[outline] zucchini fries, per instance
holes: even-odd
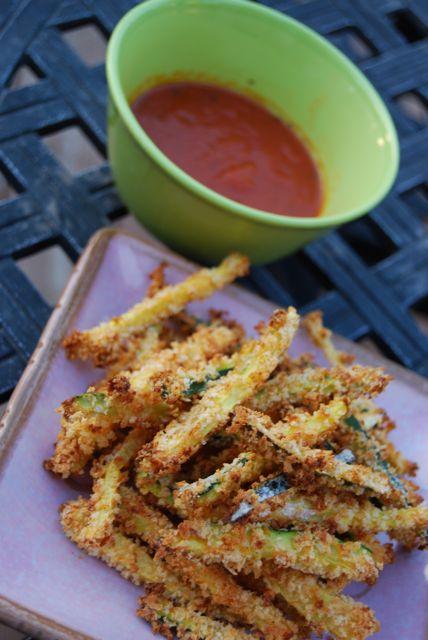
[[[254,490],[241,493],[239,497],[240,501],[252,505],[251,512],[248,508],[247,522],[265,522],[275,527],[282,528],[287,527],[294,523],[318,525],[322,524],[330,530],[340,534],[351,533],[355,535],[387,532],[394,538],[399,531],[402,537],[406,531],[407,537],[414,536],[417,540],[428,528],[428,507],[421,505],[405,508],[383,507],[374,503],[368,498],[354,496],[350,493],[337,494],[331,491],[320,491],[310,494],[304,492],[294,487],[289,487],[280,494],[267,501],[260,502]]]
[[[325,579],[333,579],[343,576],[350,580],[355,580],[371,582],[375,581],[382,566],[377,565],[369,548],[358,542],[343,542],[324,530],[312,530],[274,529],[261,523],[249,524],[225,524],[200,520],[187,520],[179,526],[178,531],[166,536],[165,544],[175,549],[184,551],[191,557],[197,557],[208,563],[223,563],[232,573],[245,572],[260,575],[263,569],[263,562],[270,561],[280,566],[295,568],[307,573],[314,573]]]
[[[270,441],[288,454],[290,458],[318,474],[327,476],[333,480],[340,486],[351,484],[383,497],[394,499],[397,493],[397,489],[390,480],[389,476],[382,471],[375,471],[371,467],[353,463],[336,455],[330,450],[310,448],[304,442],[320,438],[332,427],[329,412],[325,421],[325,407],[320,420],[316,417],[307,422],[301,420],[300,427],[294,434],[290,425],[274,424],[268,416],[238,406],[235,420],[241,424],[250,426],[265,436]],[[305,430],[309,422],[309,430]]]
[[[155,592],[151,592],[140,599],[140,607],[138,615],[148,621],[155,632],[162,633],[167,639],[174,640],[172,630],[175,630],[177,637],[186,640],[249,640],[250,637],[245,629],[239,629],[229,624],[208,616],[190,604],[176,604],[166,597]]]
[[[417,469],[388,439],[393,423],[374,400],[392,380],[381,368],[351,365],[353,358],[335,348],[331,332],[323,326],[321,313],[313,312],[302,323],[331,366],[318,366],[310,353],[295,357],[287,354],[301,320],[294,308],[276,310],[266,324],[258,324],[259,337],[247,338],[239,324],[212,310],[208,323],[195,318],[185,306],[193,300],[202,300],[247,271],[248,259],[233,253],[217,267],[197,272],[179,284],[167,285],[164,264],[153,271],[147,297],[124,314],[87,331],[75,332],[63,342],[69,358],[91,359],[94,365],[107,367],[104,379],[61,404],[61,426],[54,453],[44,467],[65,479],[88,471],[93,483],[90,494],[62,505],[60,519],[66,536],[82,550],[104,562],[142,589],[137,615],[165,637],[194,640],[308,640],[312,633],[338,640],[365,640],[381,628],[372,609],[341,592],[351,580],[374,583],[385,565],[394,560],[393,546],[375,538],[380,533],[411,550],[428,547],[428,512],[412,479]]]
[[[167,541],[168,535],[175,532],[175,528],[164,514],[145,503],[141,496],[128,489],[122,489],[123,500],[119,522],[123,531],[130,535],[137,536],[154,549],[158,548],[157,556],[189,584],[195,587],[218,607],[226,607],[232,618],[262,632],[267,640],[287,640],[294,637],[296,630],[295,625],[284,617],[278,609],[271,605],[267,605],[258,595],[243,588],[220,566],[206,566],[197,560],[176,553]]]
[[[124,349],[128,349],[129,340],[139,335],[149,326],[159,321],[175,315],[184,309],[186,305],[195,300],[205,299],[237,278],[246,274],[248,269],[248,259],[238,254],[231,254],[217,267],[210,269],[203,269],[193,274],[179,284],[164,287],[157,291],[154,296],[146,298],[123,314],[86,331],[75,331],[63,342],[67,355],[71,359],[91,359],[94,365],[104,367],[113,364]]]
[[[347,596],[335,593],[320,581],[316,576],[303,574],[290,568],[284,571],[267,573],[264,577],[264,581],[267,587],[273,594],[282,598],[296,609],[303,618],[310,621],[313,631],[321,635],[325,630],[338,640],[362,640],[381,629],[379,624],[370,608],[358,602]]]
[[[242,486],[256,480],[263,473],[270,469],[271,464],[264,458],[251,451],[242,453],[229,463],[226,463],[212,475],[205,478],[201,478],[195,482],[191,483],[184,482],[178,483],[174,495],[174,506],[182,517],[190,516],[196,512],[200,515],[209,514],[214,508]]]
[[[225,424],[236,406],[251,396],[266,380],[279,363],[297,331],[298,317],[295,309],[291,308],[286,312],[280,309],[274,313],[267,326],[263,329],[259,339],[247,342],[238,353],[234,368],[227,375],[213,383],[198,403],[180,418],[169,423],[165,430],[158,433],[153,440],[141,453],[138,459],[139,488],[143,490],[144,482],[157,474],[162,475],[177,471],[206,441],[209,436]]]
[[[233,357],[227,355],[238,345],[243,333],[238,324],[231,327],[219,324],[199,327],[187,340],[172,343],[169,347],[160,351],[136,371],[124,371],[105,381],[96,388],[91,387],[84,393],[63,402],[60,411],[62,415],[61,426],[54,455],[47,463],[48,468],[65,478],[74,473],[80,472],[94,453],[115,441],[118,429],[132,425],[142,428],[167,422],[180,405],[189,403],[200,394],[212,380],[222,377],[234,366]]]

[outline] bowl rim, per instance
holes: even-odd
[[[321,229],[335,227],[360,217],[371,211],[388,193],[397,175],[399,163],[399,145],[397,133],[389,111],[379,94],[371,83],[355,64],[338,49],[315,31],[298,21],[273,9],[248,0],[205,0],[207,5],[240,6],[242,10],[282,23],[286,27],[313,41],[340,65],[343,71],[352,77],[353,82],[365,93],[384,125],[390,140],[391,155],[382,180],[375,191],[364,206],[346,210],[341,213],[308,217],[288,216],[250,207],[226,197],[204,185],[183,170],[161,151],[139,124],[132,111],[122,88],[118,68],[118,58],[121,44],[129,28],[145,14],[170,5],[181,8],[196,2],[194,0],[147,0],[133,8],[123,16],[114,29],[107,47],[106,60],[106,73],[110,96],[131,136],[160,168],[183,187],[209,203],[227,212],[268,226],[310,229]]]

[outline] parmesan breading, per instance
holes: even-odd
[[[299,442],[296,438],[278,438],[278,432],[282,432],[282,424],[278,429],[267,415],[240,407],[236,412],[236,420],[252,427],[261,433],[301,464],[312,469],[317,473],[326,475],[340,483],[351,483],[357,486],[362,487],[382,496],[395,495],[396,490],[385,473],[378,471],[373,471],[370,467],[358,464],[350,464],[341,460],[331,451],[327,450],[310,448],[304,443]]]
[[[243,402],[259,388],[277,366],[292,340],[298,327],[298,317],[295,309],[291,308],[286,312],[280,310],[274,313],[268,325],[263,331],[259,339],[247,342],[238,353],[234,369],[225,376],[211,385],[199,402],[180,418],[170,423],[165,430],[158,433],[150,445],[144,449],[138,459],[138,476],[139,486],[143,490],[145,478],[158,474],[162,475],[177,471],[183,463],[191,457],[206,441],[210,434],[225,424],[235,406]]]
[[[322,529],[316,530],[276,530],[262,523],[248,524],[223,524],[200,520],[186,520],[181,524],[176,533],[167,535],[164,544],[178,550],[184,551],[191,557],[199,558],[209,563],[221,562],[233,573],[244,571],[261,574],[264,561],[271,561],[280,566],[295,568],[307,573],[313,573],[325,578],[334,579],[344,575],[351,580],[356,580],[372,582],[377,578],[380,567],[374,560],[371,551],[358,542],[343,542]]]
[[[170,597],[191,601],[195,596],[195,592],[182,583],[176,575],[168,569],[164,562],[158,559],[154,559],[143,546],[133,541],[117,530],[102,546],[93,546],[87,543],[81,536],[81,531],[87,523],[90,512],[88,502],[82,498],[77,499],[62,506],[61,515],[61,523],[67,537],[90,555],[97,557],[116,570],[125,578],[137,585],[152,584],[161,584]]]
[[[180,283],[161,288],[154,296],[146,298],[123,314],[86,331],[75,331],[63,341],[67,356],[71,359],[91,359],[96,366],[106,366],[114,363],[120,354],[124,344],[150,325],[179,313],[190,302],[207,298],[217,290],[221,289],[232,282],[238,277],[245,275],[248,269],[248,259],[240,254],[231,254],[216,268],[199,270]]]
[[[210,309],[207,321],[200,320],[186,303],[204,299],[247,271],[248,259],[233,253],[216,268],[200,270],[176,285],[166,284],[164,263],[153,270],[146,298],[124,314],[87,331],[73,333],[64,343],[69,358],[84,358],[107,368],[104,379],[61,404],[61,427],[54,454],[45,467],[64,478],[89,471],[93,482],[89,496],[68,502],[61,508],[61,523],[67,537],[84,551],[108,564],[126,579],[144,588],[137,614],[167,638],[191,640],[307,640],[314,634],[334,640],[365,640],[380,629],[372,609],[341,593],[350,581],[375,582],[385,565],[394,561],[394,545],[383,540],[386,536],[409,549],[428,548],[428,510],[413,479],[417,466],[405,458],[388,437],[395,425],[375,400],[392,379],[382,368],[351,365],[352,358],[335,347],[331,331],[323,326],[322,314],[314,311],[302,321],[313,343],[321,349],[330,366],[318,366],[311,353],[296,354],[289,348],[298,329],[299,317],[294,308],[276,310],[267,324],[258,322],[258,338],[247,338],[242,328],[222,310]]]
[[[112,453],[101,458],[94,466],[91,472],[95,479],[91,497],[88,504],[90,514],[87,522],[80,532],[80,538],[86,541],[90,546],[103,545],[113,532],[114,519],[120,506],[120,487],[128,478],[127,469],[141,446],[147,439],[147,432],[135,427],[116,448]]]
[[[295,637],[296,627],[282,615],[280,611],[273,606],[266,603],[254,593],[243,588],[236,583],[231,575],[220,566],[205,566],[197,560],[188,559],[171,551],[165,541],[169,535],[175,536],[175,529],[167,517],[144,502],[141,497],[131,490],[123,489],[122,493],[123,499],[120,520],[122,530],[129,534],[140,537],[154,548],[159,547],[158,557],[163,558],[170,567],[187,582],[212,600],[218,606],[227,607],[237,619],[262,632],[267,640],[290,640]]]
[[[383,391],[391,379],[381,368],[363,367],[355,364],[353,367],[347,368],[340,366],[331,369],[309,366],[302,371],[291,373],[287,371],[280,371],[257,392],[252,399],[247,402],[247,407],[263,412],[269,413],[279,407],[302,406],[314,411],[321,405],[329,402],[335,396],[346,397],[348,401],[358,398],[367,397],[374,397]]]
[[[339,640],[364,640],[372,634],[380,630],[380,626],[374,615],[373,611],[367,606],[354,600],[348,596],[336,594],[320,582],[316,576],[309,575],[290,569],[280,571],[269,571],[264,574],[263,579],[267,587],[276,595],[280,596],[297,610],[309,623],[314,631],[321,635],[325,630]]]
[[[149,595],[141,598],[138,615],[151,623],[153,630],[158,633],[162,633],[166,638],[173,640],[174,635],[171,630],[175,630],[176,637],[185,640],[249,640],[248,630],[239,629],[229,624],[210,617],[190,604],[177,605],[166,597],[152,591]]]
[[[332,340],[332,332],[323,325],[323,315],[321,311],[314,311],[307,314],[302,320],[302,325],[306,330],[314,345],[321,349],[328,361],[334,366],[351,364],[355,357],[339,350],[335,346]]]
[[[62,415],[61,426],[54,455],[47,463],[49,469],[65,478],[72,474],[80,473],[94,452],[111,444],[117,438],[117,429],[133,425],[145,428],[151,423],[166,422],[181,401],[188,403],[193,399],[187,392],[193,383],[204,384],[221,376],[233,366],[233,356],[227,355],[238,345],[243,333],[238,325],[228,326],[215,324],[200,327],[186,341],[174,343],[151,358],[138,371],[124,371],[95,388],[89,388],[85,393],[63,402],[60,411]]]
[[[336,494],[330,491],[319,491],[310,495],[293,486],[277,496],[264,502],[258,502],[254,491],[250,490],[239,495],[239,500],[254,505],[246,521],[263,521],[278,527],[287,527],[294,523],[324,525],[330,530],[340,533],[369,534],[388,532],[394,537],[395,529],[417,537],[423,533],[428,527],[428,507],[423,505],[404,508],[394,508],[377,506],[369,499],[361,497],[355,497],[349,493]]]
[[[212,475],[192,483],[182,482],[178,484],[174,493],[174,505],[181,517],[188,517],[196,513],[200,515],[207,513],[246,483],[256,480],[261,474],[270,470],[271,465],[269,461],[253,452],[243,452],[230,463],[226,463]]]

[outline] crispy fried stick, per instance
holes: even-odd
[[[323,325],[323,315],[321,311],[314,311],[307,314],[302,320],[302,325],[306,330],[309,336],[315,345],[322,350],[327,360],[334,366],[351,364],[355,357],[342,351],[337,350],[332,341],[332,332]]]
[[[337,458],[331,451],[319,449],[311,449],[301,444],[295,439],[278,439],[273,431],[275,438],[270,436],[275,426],[268,416],[239,406],[235,412],[238,427],[246,424],[264,435],[305,467],[313,470],[320,474],[324,474],[332,478],[340,484],[349,483],[366,488],[382,496],[388,496],[395,497],[397,493],[396,489],[391,483],[388,477],[385,473],[373,470],[369,467],[356,464],[349,464]]]
[[[132,370],[139,369],[149,357],[166,346],[165,341],[163,339],[164,327],[162,323],[158,323],[148,327],[142,336],[136,336],[128,341],[119,352],[115,361],[109,368],[106,377],[111,378],[118,373],[124,370]],[[165,277],[166,262],[161,262],[149,275],[149,279],[150,283],[146,293],[146,297],[152,297],[157,294],[160,290],[166,286]]]
[[[214,505],[219,503],[223,498],[247,482],[254,480],[264,472],[268,472],[273,468],[274,460],[269,460],[257,453],[244,452],[234,460],[209,477],[198,481],[190,485],[186,483],[179,485],[174,495],[175,504],[182,514],[195,515],[195,508],[200,516]],[[340,399],[334,399],[329,404],[318,409],[316,413],[312,415],[302,411],[296,411],[293,415],[288,417],[288,424],[278,423],[270,430],[269,438],[278,446],[282,446],[283,440],[296,440],[307,445],[314,444],[336,427],[338,421],[347,413],[347,405]]]
[[[240,276],[245,275],[248,269],[248,259],[238,254],[231,254],[217,267],[210,269],[203,269],[193,274],[179,284],[165,287],[158,291],[153,297],[145,299],[123,314],[87,331],[75,331],[63,342],[68,358],[73,359],[91,359],[96,366],[105,366],[114,363],[125,343],[137,333],[142,331],[148,326],[178,313],[191,301],[207,298],[217,290],[222,288]]]
[[[327,491],[309,494],[296,487],[290,487],[289,489],[267,501],[259,502],[253,489],[241,493],[238,499],[254,506],[247,518],[247,522],[265,522],[277,527],[287,527],[294,523],[324,525],[332,532],[362,534],[374,534],[382,532],[388,532],[393,536],[396,529],[417,535],[424,531],[428,528],[428,507],[424,506],[401,508],[392,508],[376,506],[369,498],[355,497],[348,493],[335,493]]]
[[[239,586],[230,575],[220,566],[205,566],[197,561],[189,559],[178,554],[164,543],[164,537],[170,535],[174,538],[176,532],[170,520],[160,512],[147,505],[140,496],[133,491],[124,487],[122,491],[122,502],[120,519],[121,527],[126,533],[139,536],[146,542],[153,547],[161,545],[158,556],[164,558],[167,564],[178,574],[192,585],[196,587],[216,605],[227,608],[238,619],[263,633],[267,640],[287,640],[295,637],[295,626],[282,615],[278,609],[266,603],[257,595]]]
[[[140,599],[140,608],[137,614],[150,623],[155,633],[161,633],[170,640],[175,637],[171,630],[175,629],[176,637],[185,640],[250,640],[251,637],[246,629],[239,629],[229,624],[215,619],[206,615],[190,604],[178,605],[156,592],[152,592]]]
[[[263,578],[265,585],[276,595],[280,595],[300,613],[317,633],[329,632],[337,640],[363,640],[380,629],[380,625],[377,621],[372,610],[364,604],[355,601],[350,597],[336,594],[325,586],[316,576],[306,574],[290,569],[264,573]]]
[[[133,371],[141,368],[147,360],[167,346],[163,333],[164,333],[162,324],[158,323],[150,326],[146,329],[143,336],[136,338],[127,350],[123,350],[116,361],[108,369],[106,375],[106,380],[110,379],[124,371]]]
[[[198,514],[199,517],[205,514],[209,515],[213,508],[227,498],[245,484],[256,480],[262,473],[269,472],[272,466],[271,462],[253,452],[243,452],[230,463],[226,463],[212,475],[192,483],[182,482],[177,484],[174,493],[174,506],[182,517]]]
[[[313,573],[328,579],[333,579],[344,576],[351,580],[366,581],[370,582],[376,579],[382,566],[375,562],[371,550],[358,542],[342,542],[324,530],[275,530],[268,526],[259,523],[246,525],[242,524],[231,525],[199,520],[187,520],[180,525],[177,531],[165,537],[164,544],[170,548],[185,551],[191,558],[197,558],[209,563],[221,562],[232,572],[252,572],[260,576],[265,561],[272,561],[279,566],[294,568],[307,573]]]
[[[152,558],[144,547],[128,538],[117,530],[102,546],[92,546],[82,539],[80,532],[85,527],[90,513],[88,501],[81,498],[80,499],[64,504],[61,511],[61,523],[67,537],[90,555],[100,559],[116,570],[125,578],[137,585],[152,584],[161,584],[169,596],[175,599],[189,601],[198,596],[197,592],[193,591],[180,581],[173,572],[168,569],[164,562],[158,559]]]
[[[169,419],[180,401],[190,402],[192,385],[199,383],[201,391],[209,380],[223,376],[233,364],[233,356],[221,356],[230,352],[240,340],[243,331],[237,326],[214,325],[201,327],[185,341],[173,344],[149,359],[140,370],[133,372],[122,372],[97,390],[90,390],[63,403],[60,410],[62,414],[61,427],[54,455],[47,463],[47,468],[65,478],[72,474],[81,472],[95,451],[108,446],[116,439],[117,428],[133,425],[138,426]]]
[[[268,418],[262,423],[261,417],[257,425],[261,432],[265,435],[276,445],[281,448],[286,448],[288,443],[295,442],[305,447],[313,446],[320,442],[337,429],[339,421],[346,415],[348,410],[346,402],[341,397],[332,399],[327,405],[321,405],[319,409],[312,414],[301,410],[296,410],[288,414],[286,421],[274,423]],[[241,417],[256,414],[258,417],[264,415],[257,412],[252,413],[247,410],[242,410],[238,406],[236,415]]]
[[[399,505],[407,505],[412,498],[405,484],[388,461],[384,457],[382,448],[378,440],[363,426],[364,422],[358,419],[355,415],[351,414],[342,421],[342,426],[343,430],[348,436],[348,441],[358,460],[369,466],[375,470],[385,474],[394,490],[390,497]]]
[[[268,413],[274,408],[291,405],[302,406],[313,411],[329,401],[335,396],[346,396],[348,401],[364,396],[372,397],[377,395],[383,391],[391,379],[381,368],[363,367],[355,364],[353,367],[347,368],[340,366],[329,369],[318,367],[308,367],[301,372],[291,373],[284,371],[280,371],[261,388],[246,404],[249,408]]]
[[[104,456],[98,461],[94,463],[91,474],[95,479],[91,497],[88,504],[90,514],[87,522],[80,532],[80,537],[91,546],[102,546],[108,538],[112,535],[114,520],[120,505],[120,487],[128,476],[127,469],[141,446],[150,436],[150,431],[134,428],[116,448],[111,453]]]
[[[337,595],[325,585],[321,584],[316,577],[307,575],[291,570],[283,570],[279,571],[275,569],[267,572],[263,571],[263,581],[273,593],[281,595],[301,613],[316,630],[327,630],[333,633],[337,632],[336,637],[340,640],[363,640],[371,633],[377,630],[377,624],[370,609],[346,597]],[[162,529],[161,522],[151,510],[143,507],[143,522],[139,521],[139,526],[131,526],[130,532],[140,531],[146,527],[146,536],[153,544],[158,542],[159,533]],[[183,569],[195,579],[196,570],[189,570],[189,561],[166,550],[166,556],[177,570],[182,574]],[[134,519],[142,516],[135,515],[139,513],[138,504],[139,498],[127,490],[123,489],[130,499],[130,504],[124,506]],[[212,567],[200,568],[203,576],[209,574]],[[345,622],[338,620],[338,615],[346,616]],[[219,580],[218,588],[225,584],[223,580]],[[170,523],[166,530],[173,531]],[[223,596],[226,592],[223,586],[222,590]],[[234,596],[231,602],[235,602]]]
[[[332,332],[323,325],[323,318],[321,312],[315,311],[304,317],[302,321],[302,325],[307,331],[314,344],[322,349],[327,360],[334,366],[338,364],[350,364],[354,358],[348,354],[337,350],[334,345],[331,338]],[[392,467],[390,471],[411,475],[415,475],[417,468],[414,463],[405,459],[397,450],[393,444],[389,439],[386,432],[379,429],[373,429],[377,422],[376,419],[373,425],[367,424],[367,431],[372,430],[367,439],[370,440],[370,449],[377,448],[381,453],[382,460]],[[356,397],[353,403],[353,412],[364,427],[366,422],[370,421],[371,417],[376,414],[382,419],[385,413],[375,405],[371,401]],[[358,405],[363,405],[363,413],[358,412]],[[390,376],[386,377],[391,380]]]
[[[246,342],[237,355],[235,367],[228,375],[213,383],[198,403],[193,406],[190,411],[168,425],[164,431],[158,433],[150,444],[145,446],[139,456],[137,472],[137,482],[140,490],[144,491],[144,482],[154,476],[173,473],[203,445],[211,434],[225,424],[235,406],[249,397],[261,386],[275,368],[294,337],[298,324],[298,317],[295,309],[291,308],[286,312],[280,309],[274,313],[268,325],[263,331],[259,339]]]

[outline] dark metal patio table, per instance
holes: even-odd
[[[428,375],[428,338],[415,320],[415,312],[426,312],[428,297],[428,4],[426,0],[269,0],[265,3],[296,18],[323,34],[352,58],[378,89],[390,110],[398,131],[401,145],[401,167],[392,193],[369,215],[307,246],[303,251],[267,267],[253,269],[247,285],[282,305],[293,303],[301,309],[322,308],[328,324],[338,333],[356,341],[369,335],[387,355],[423,375]],[[0,171],[17,196],[0,202],[0,403],[8,398],[33,350],[51,309],[19,265],[21,259],[56,245],[75,261],[92,233],[126,213],[115,191],[107,162],[78,175],[71,174],[45,143],[48,135],[74,125],[105,158],[106,133],[105,128],[106,87],[103,64],[89,65],[69,43],[67,35],[87,24],[106,40],[120,17],[136,3],[132,0],[2,0],[0,7]],[[23,65],[33,71],[35,83],[16,89],[12,78]]]

